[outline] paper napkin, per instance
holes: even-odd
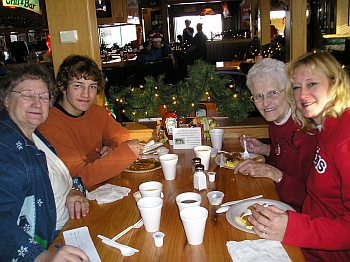
[[[96,200],[99,204],[106,203],[110,203],[123,198],[125,195],[126,197],[131,190],[131,189],[114,185],[110,184],[106,184],[104,185],[99,187],[93,191],[91,192],[87,192],[86,197],[90,200]]]
[[[234,262],[247,262],[251,261],[258,262],[292,262],[282,245],[279,241],[275,241],[263,239],[257,240],[247,240],[238,242],[232,241],[227,242],[227,247],[230,254]]]

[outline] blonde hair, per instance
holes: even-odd
[[[316,129],[316,124],[313,119],[305,118],[297,107],[294,98],[294,70],[300,66],[310,67],[312,71],[316,69],[322,70],[328,79],[329,85],[328,102],[325,107],[322,116],[322,120],[324,120],[328,117],[340,118],[345,110],[350,107],[350,78],[338,62],[329,52],[318,50],[306,54],[288,64],[286,68],[286,73],[288,80],[286,89],[287,97],[292,109],[292,117],[295,122],[301,125],[302,128]]]

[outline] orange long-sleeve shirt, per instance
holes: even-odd
[[[83,116],[75,118],[67,115],[55,107],[51,108],[47,120],[41,125],[38,128],[45,138],[56,148],[58,155],[68,168],[70,172],[71,176],[80,176],[84,184],[87,189],[116,175],[123,171],[129,164],[136,160],[137,157],[125,142],[130,136],[126,128],[124,128],[110,116],[108,114],[105,109],[97,105],[93,104],[85,113]],[[114,150],[101,158],[99,153],[95,152],[96,148],[101,149],[103,145],[108,146]]]

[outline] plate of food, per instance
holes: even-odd
[[[236,228],[249,233],[255,234],[254,229],[253,231],[253,226],[248,220],[248,216],[246,216],[242,217],[242,216],[247,209],[248,209],[252,210],[254,204],[258,203],[262,205],[273,205],[285,211],[290,210],[295,211],[292,207],[285,203],[276,200],[266,199],[255,199],[251,200],[247,200],[231,206],[227,212],[226,213],[226,218],[229,223]]]
[[[124,171],[128,172],[143,173],[153,171],[161,168],[161,165],[159,161],[158,161],[154,158],[146,158],[148,159],[143,159],[137,160],[130,164]]]
[[[245,160],[242,159],[243,152],[233,152],[232,154],[222,153],[217,155],[217,156],[215,159],[215,163],[220,166],[221,154],[224,162],[224,168],[233,169],[237,166],[237,164]],[[265,158],[261,155],[259,154],[249,153],[249,158],[254,160],[257,162],[261,162],[261,163],[265,162]]]

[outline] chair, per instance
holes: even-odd
[[[245,61],[246,59],[247,50],[242,48],[241,48],[239,52],[238,57],[237,56],[238,61]]]
[[[125,79],[124,72],[124,68],[123,68],[118,65],[117,66],[109,67],[104,67],[102,70],[103,74],[104,73],[106,80],[105,90],[105,94],[107,98],[110,98],[109,91],[110,87],[115,86],[121,86],[123,82]]]
[[[245,74],[248,74],[248,72],[253,65],[254,65],[253,63],[241,62],[240,65],[240,71]]]

